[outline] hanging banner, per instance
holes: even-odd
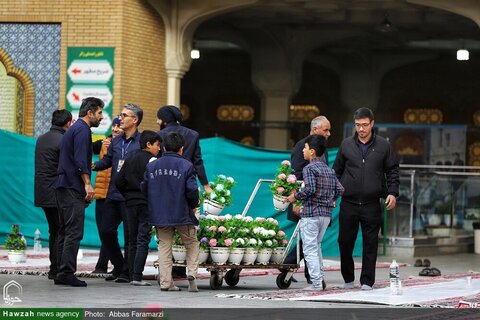
[[[92,128],[94,135],[109,135],[111,130],[113,107],[113,90],[114,68],[114,48],[110,47],[69,47],[67,50],[67,63],[66,104],[67,110],[71,111],[74,119],[77,119],[82,100],[87,97],[96,97],[101,99],[106,103],[103,111],[104,117],[98,128]]]

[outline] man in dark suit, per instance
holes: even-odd
[[[292,151],[291,158],[291,165],[297,180],[303,180],[302,170],[309,162],[303,158],[303,150],[307,136],[297,142]],[[310,135],[323,135],[327,140],[330,135],[331,126],[329,120],[324,116],[318,116],[311,121],[310,129]],[[295,245],[284,260],[284,264],[297,264],[297,251]],[[287,212],[287,219],[296,223],[299,221],[299,212],[294,210],[292,205],[290,205]],[[328,165],[328,157],[327,150],[325,152],[320,159]],[[305,266],[305,276],[309,285],[311,282],[306,264]],[[300,241],[300,260],[304,258],[302,245],[302,241]],[[294,278],[293,281],[297,281]]]
[[[61,140],[65,132],[70,126],[72,122],[72,114],[67,109],[55,110],[52,115],[52,125],[49,131],[38,138],[35,149],[35,167],[34,190],[34,203],[36,207],[41,207],[45,213],[49,228],[49,250],[50,268],[48,274],[48,278],[52,280],[55,279],[57,272],[57,243],[59,223],[57,204],[53,183],[57,176],[57,171],[59,160]]]

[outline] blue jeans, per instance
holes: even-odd
[[[322,251],[321,250],[321,243],[327,228],[331,219],[330,217],[319,216],[315,217],[300,218],[300,230],[303,243],[303,251],[307,265],[310,274],[310,278],[314,287],[321,287],[324,274]]]

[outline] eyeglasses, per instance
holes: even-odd
[[[135,117],[134,115],[129,115],[126,113],[120,113],[119,116],[120,118]]]
[[[364,129],[368,127],[371,123],[372,122],[367,122],[369,123],[355,123],[355,128],[359,129],[360,128],[364,128]]]

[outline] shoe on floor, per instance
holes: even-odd
[[[298,282],[297,278],[296,280],[293,276],[290,278],[293,283],[297,283]]]
[[[74,276],[69,276],[71,277],[57,277],[54,281],[55,284],[58,285],[68,285],[74,287],[87,287],[87,283],[84,281],[80,280]]]
[[[323,279],[322,281],[322,288],[325,292],[326,288],[326,283]]]
[[[173,287],[166,288],[162,288],[159,290],[164,291],[181,291],[181,289],[180,288],[176,286],[171,286]]]
[[[322,291],[322,287],[318,286],[311,285],[307,287],[302,290],[309,291]]]
[[[56,278],[56,273],[50,272],[48,272],[48,279],[53,280]]]
[[[195,277],[191,276],[188,276],[188,280],[189,284],[188,291],[191,292],[197,292],[199,291],[197,286]]]
[[[366,285],[367,284],[362,284],[361,289],[361,290],[368,291],[372,290],[373,289],[372,286]]]
[[[431,261],[428,259],[424,259],[423,262],[422,266],[425,267],[430,267],[431,265]]]
[[[354,283],[353,281],[351,282],[345,283],[344,285],[344,289],[353,289],[354,287]]]
[[[143,281],[138,281],[134,280],[129,283],[135,286],[151,286],[151,283],[147,282],[142,280]]]
[[[123,276],[120,276],[115,279],[115,283],[130,283],[130,280],[127,278]]]
[[[112,274],[108,275],[105,279],[105,281],[113,281],[117,279],[119,277],[117,276],[119,275]]]
[[[421,259],[417,259],[415,262],[414,267],[422,267],[423,265],[423,263]]]

